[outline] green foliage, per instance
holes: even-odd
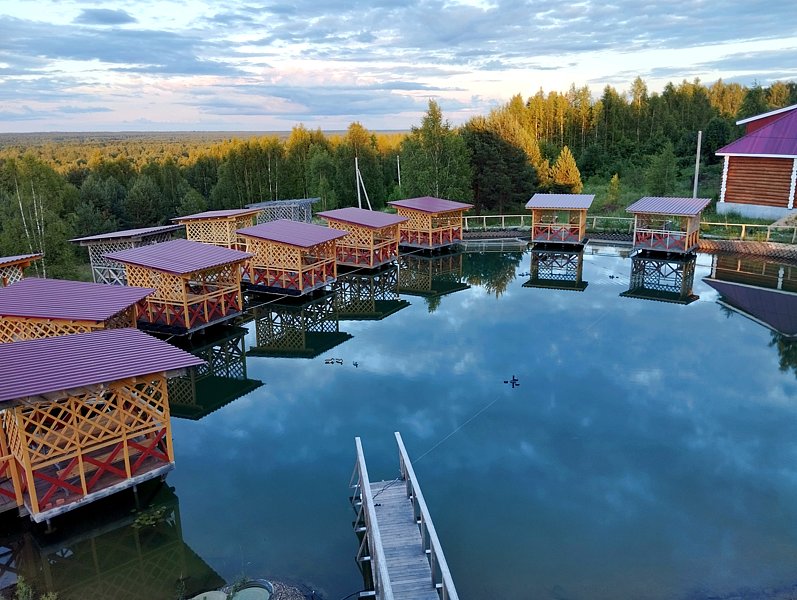
[[[649,194],[653,196],[665,196],[672,193],[675,190],[678,167],[672,144],[667,143],[660,153],[651,158],[649,167],[646,172],[646,183]]]
[[[145,174],[141,174],[136,178],[123,203],[123,221],[126,228],[138,228],[157,225],[163,213],[162,208],[164,198],[159,187],[152,178]]]
[[[609,207],[615,207],[618,205],[620,198],[620,180],[618,175],[616,172],[612,177],[608,185],[607,191],[606,206]]]
[[[13,600],[39,600],[58,600],[58,596],[57,593],[53,592],[46,593],[42,595],[37,595],[35,589],[29,584],[27,582],[23,576],[19,576],[17,581],[15,593]],[[1,594],[0,598],[4,598]]]
[[[568,147],[565,145],[551,168],[552,188],[554,192],[569,193],[580,193],[583,189],[583,185],[580,174],[574,158]]]
[[[139,513],[131,526],[136,529],[141,529],[153,527],[165,521],[168,515],[168,509],[164,506],[153,506]]]

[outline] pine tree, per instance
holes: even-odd
[[[583,185],[580,174],[574,158],[568,147],[565,145],[551,168],[551,175],[553,182],[553,187],[554,191],[568,193],[580,193],[583,189]]]

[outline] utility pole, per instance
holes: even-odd
[[[698,183],[700,160],[701,149],[702,141],[702,130],[698,131],[697,150],[696,154],[695,169],[694,181],[693,188],[693,198],[697,198]]]
[[[401,188],[401,174],[400,159],[400,155],[397,154],[396,158],[397,160],[397,164],[398,184],[399,188]]]

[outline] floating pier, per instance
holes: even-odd
[[[0,510],[22,506],[35,522],[41,522],[168,472],[174,465],[166,379],[180,374],[183,369],[201,364],[200,359],[138,330],[126,327],[0,345],[0,363],[4,371],[0,383],[0,410],[2,414],[0,433]]]
[[[153,331],[178,335],[184,335],[237,316],[242,310],[241,275],[244,262],[252,256],[244,252],[188,240],[173,240],[168,242],[113,253],[105,256],[125,265],[127,281],[132,285],[155,288],[155,292],[136,304],[136,318],[139,327]]]
[[[470,209],[474,205],[433,197],[421,197],[387,202],[397,210],[398,215],[408,219],[400,224],[400,246],[431,250],[451,246],[459,242],[462,238],[464,212]]]
[[[547,194],[537,193],[526,203],[526,209],[532,210],[531,237],[531,244],[582,245],[586,242],[586,218],[587,212],[594,199],[594,194]]]
[[[337,241],[337,265],[371,269],[376,268],[396,260],[399,252],[400,224],[407,222],[409,217],[352,207],[321,212],[317,215],[326,220],[330,228],[345,231],[346,235]]]
[[[0,288],[0,343],[4,343],[115,328],[136,327],[135,305],[153,293],[154,289],[39,278],[27,278],[6,288]]]
[[[118,262],[107,258],[106,254],[172,240],[177,232],[182,229],[182,225],[167,225],[118,231],[69,240],[88,249],[93,279],[95,283],[118,285],[122,286],[127,284],[124,265]]]
[[[656,252],[687,254],[697,249],[699,239],[701,211],[711,202],[709,198],[643,197],[625,209],[634,215],[633,251],[645,250]]]
[[[373,596],[378,600],[458,600],[458,595],[439,540],[416,476],[400,435],[397,431],[395,435],[398,446],[400,476],[397,480],[370,482],[360,437],[355,438],[356,460],[350,484],[352,491],[351,503],[357,515],[354,526],[360,543],[356,558],[363,570],[366,587],[374,592],[359,597]]]

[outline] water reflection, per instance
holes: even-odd
[[[653,300],[686,305],[698,300],[699,296],[693,294],[693,288],[695,273],[696,255],[688,254],[676,257],[659,255],[642,251],[631,258],[631,272],[628,290],[619,295],[625,297]]]
[[[339,318],[335,305],[333,292],[325,292],[310,298],[285,298],[253,309],[255,332],[255,345],[247,351],[247,356],[314,358],[350,339],[352,335],[340,331]]]
[[[531,258],[530,279],[522,285],[529,287],[583,291],[588,286],[588,282],[583,281],[583,270],[584,256],[583,247],[578,250],[544,249],[535,248],[531,252]]]
[[[139,487],[139,497],[147,508],[136,511],[133,494],[125,493],[96,503],[91,511],[77,511],[59,518],[56,531],[48,533],[35,529],[29,529],[7,544],[2,554],[5,570],[32,582],[39,593],[56,592],[59,600],[141,600],[171,600],[192,595],[222,586],[225,582],[211,567],[186,544],[183,538],[179,501],[172,488],[157,482]]]
[[[399,274],[398,279],[398,289],[400,293],[409,295],[420,296],[426,300],[429,313],[434,312],[439,306],[441,297],[445,295],[460,291],[467,290],[470,286],[463,281],[463,253],[455,250],[447,253],[427,255],[420,252],[400,255],[398,261]]]
[[[245,395],[263,385],[262,381],[248,378],[245,351],[245,336],[248,331],[245,327],[222,326],[203,331],[184,342],[176,342],[180,347],[204,360],[207,364],[189,369],[186,376],[170,379],[168,385],[170,413],[174,417],[197,420]]]
[[[524,255],[523,251],[508,251],[503,249],[494,249],[486,248],[479,252],[469,252],[463,264],[463,275],[468,284],[482,287],[497,298],[504,294],[511,283],[515,280],[517,267],[521,262]]]
[[[340,320],[373,320],[378,321],[403,309],[410,305],[408,301],[400,299],[398,288],[398,266],[394,264],[381,270],[375,271],[357,271],[339,275],[333,287],[335,309]]]

